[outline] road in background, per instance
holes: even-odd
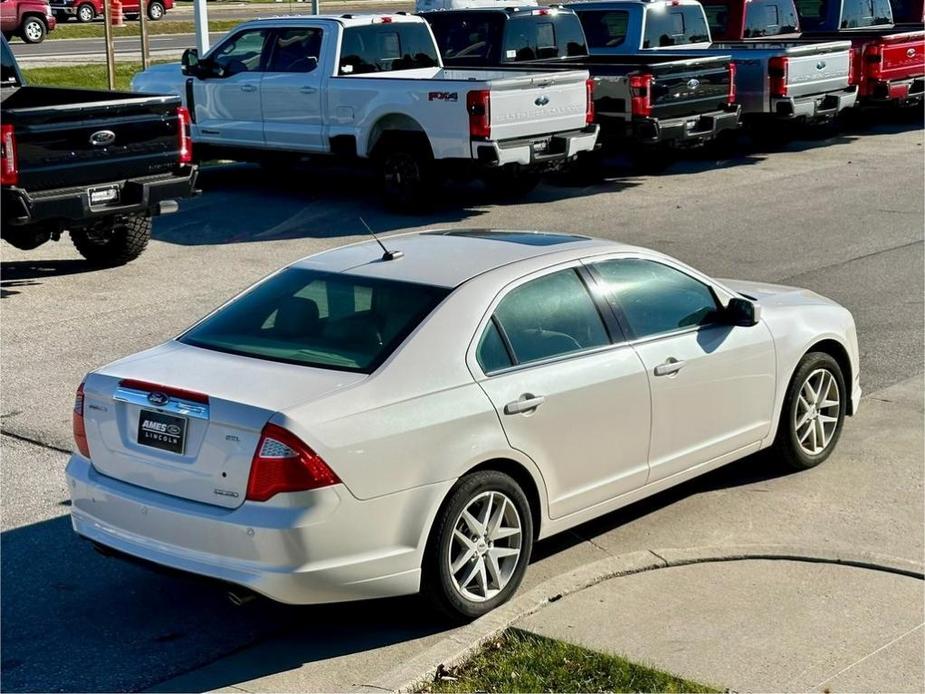
[[[75,388],[87,370],[167,339],[258,278],[304,255],[365,237],[360,215],[380,233],[432,227],[496,227],[588,233],[663,250],[711,274],[803,286],[838,300],[853,311],[859,328],[863,386],[869,398],[898,399],[883,388],[923,374],[923,134],[919,119],[797,143],[773,153],[748,153],[725,161],[701,157],[675,164],[659,177],[623,173],[591,187],[562,176],[515,203],[500,205],[479,185],[453,187],[430,213],[404,217],[383,211],[373,177],[317,166],[273,174],[246,164],[209,168],[201,176],[202,197],[181,202],[181,213],[156,219],[154,240],[142,258],[122,268],[91,272],[66,239],[25,253],[4,245],[2,270],[3,390],[2,542],[3,682],[5,690],[130,690],[155,686],[187,671],[212,673],[203,679],[174,680],[167,688],[218,687],[291,671],[299,684],[275,689],[329,690],[362,684],[445,635],[445,628],[412,599],[298,608],[256,602],[243,611],[230,608],[216,587],[103,559],[71,533],[63,468],[71,443],[70,416]],[[819,541],[921,559],[921,454],[905,450],[885,458],[889,436],[861,436],[866,430],[849,419],[842,447],[817,471],[779,478],[755,457],[539,545],[526,586],[613,552],[649,547],[720,543],[737,533],[751,541],[768,531],[810,525]],[[908,444],[920,415],[893,421],[884,413],[869,431],[896,426]]]

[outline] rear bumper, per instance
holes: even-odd
[[[840,111],[854,106],[858,97],[858,89],[855,84],[845,89],[836,92],[799,97],[781,98],[771,98],[771,113],[775,118],[787,120],[800,118],[807,119],[823,119],[835,117]]]
[[[181,174],[165,174],[117,182],[96,184],[86,187],[42,191],[30,194],[27,190],[12,186],[2,188],[3,223],[17,226],[47,222],[59,221],[65,224],[69,222],[91,223],[96,219],[142,212],[157,214],[162,211],[161,203],[191,196],[194,192],[198,169],[194,166],[189,166]],[[90,191],[109,187],[117,185],[119,192],[118,202],[110,204],[90,204]]]
[[[740,108],[737,104],[726,110],[720,110],[709,113],[665,120],[653,118],[634,118],[629,125],[629,136],[643,144],[661,144],[680,148],[698,145],[716,138],[721,132],[738,128],[740,119]]]
[[[293,604],[325,603],[409,594],[419,591],[421,562],[431,519],[453,482],[430,485],[366,501],[357,500],[342,485],[296,494],[281,494],[264,503],[244,502],[239,508],[229,509],[190,501],[130,485],[97,473],[88,460],[75,453],[67,464],[66,477],[72,501],[71,514],[73,528],[78,535],[123,554],[155,564],[239,585],[278,601]]]
[[[910,78],[892,81],[870,81],[859,100],[862,105],[872,106],[893,105],[904,105],[921,103],[925,97],[925,76],[918,76]]]
[[[599,127],[595,124],[576,130],[515,140],[481,142],[476,140],[471,143],[472,155],[479,165],[492,168],[509,165],[517,165],[525,167],[552,168],[575,157],[582,152],[592,151],[596,145]]]

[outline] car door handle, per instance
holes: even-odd
[[[243,92],[255,92],[257,89],[256,85],[250,84],[244,84],[239,88]]]
[[[317,88],[310,86],[304,86],[299,89],[300,93],[305,94],[313,94],[317,92]]]
[[[504,409],[505,414],[521,414],[533,411],[545,402],[545,396],[538,396],[528,393],[521,396],[519,399],[507,404]]]
[[[686,362],[682,360],[678,360],[670,356],[664,363],[657,365],[654,369],[655,376],[676,375],[686,364]]]

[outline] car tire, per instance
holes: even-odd
[[[164,17],[165,10],[164,5],[160,2],[154,1],[149,3],[147,11],[148,18],[153,21],[157,21]]]
[[[71,231],[72,242],[77,250],[88,262],[99,267],[113,267],[123,265],[137,258],[144,250],[149,242],[152,226],[152,219],[145,214],[137,214],[126,217],[114,219],[109,227],[96,227]]]
[[[31,44],[41,43],[45,38],[47,34],[47,28],[43,20],[35,16],[29,16],[24,19],[20,32],[20,36],[24,42]]]
[[[79,23],[88,23],[93,21],[96,17],[96,11],[92,4],[85,3],[78,6],[75,17]]]
[[[536,171],[524,170],[513,167],[502,167],[502,168],[486,173],[484,177],[484,182],[493,196],[502,199],[514,199],[526,196],[538,186],[542,178],[542,174]]]
[[[508,600],[520,584],[529,562],[534,537],[533,520],[529,502],[523,490],[513,478],[499,471],[483,470],[464,476],[455,485],[438,513],[430,534],[422,568],[422,593],[433,606],[454,621],[468,621],[485,614]],[[487,512],[488,527],[473,527],[469,522],[482,523]],[[464,511],[468,512],[473,520],[467,521]]]
[[[809,352],[799,362],[786,392],[773,449],[784,464],[793,469],[803,470],[818,466],[832,453],[839,439],[850,396],[847,390],[843,373],[837,361],[826,352]]]
[[[422,208],[430,201],[438,183],[432,154],[425,138],[414,136],[386,136],[376,148],[374,157],[380,171],[385,205],[399,212],[413,212]]]

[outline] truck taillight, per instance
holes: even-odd
[[[789,59],[786,57],[772,57],[769,61],[768,71],[769,83],[769,89],[771,97],[788,97]]]
[[[490,115],[490,92],[487,90],[474,90],[467,93],[467,109],[469,116],[469,127],[470,137],[476,139],[490,139],[491,132]]]
[[[593,79],[588,79],[586,82],[586,107],[585,120],[586,124],[593,124],[595,119],[595,110],[593,97],[594,87],[594,83]]]
[[[848,53],[848,82],[849,86],[855,84],[859,81],[855,74],[855,50],[853,46]]]
[[[735,104],[737,94],[736,91],[736,65],[734,62],[730,62],[729,67],[729,84],[727,100],[729,104]]]
[[[253,458],[247,488],[246,499],[253,501],[266,501],[278,493],[311,490],[340,483],[339,478],[317,454],[296,436],[282,427],[269,423],[264,427]]]
[[[14,128],[12,124],[4,124],[0,126],[0,184],[5,185],[17,185],[19,180],[18,158]]]
[[[881,44],[870,44],[865,48],[864,55],[864,66],[862,66],[862,72],[872,79],[878,79],[882,76],[883,53]]]
[[[81,455],[86,458],[90,458],[90,453],[86,433],[84,421],[84,384],[82,381],[77,390],[72,415],[72,425],[73,437],[77,448]]]
[[[652,74],[631,75],[629,81],[631,97],[631,112],[633,116],[646,117],[651,116],[652,109],[651,100],[651,95],[653,80]]]
[[[191,129],[191,120],[189,110],[182,106],[177,108],[178,130],[178,162],[185,165],[192,164],[193,160],[192,150]]]

